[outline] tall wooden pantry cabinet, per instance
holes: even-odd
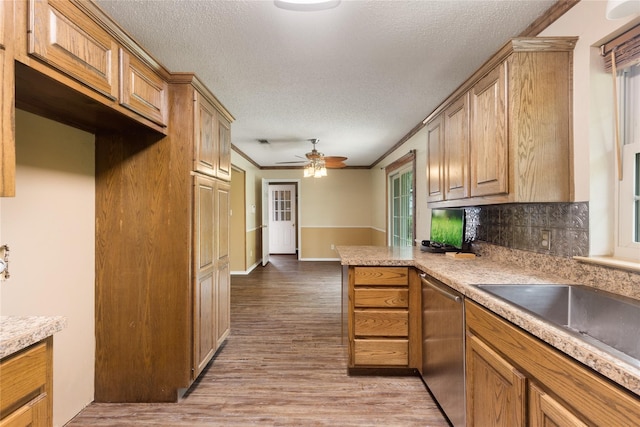
[[[169,85],[169,116],[167,137],[163,138],[142,131],[135,135],[101,134],[96,137],[96,264],[96,368],[95,399],[100,402],[137,402],[176,401],[184,390],[189,387],[211,360],[229,333],[230,323],[229,311],[230,285],[229,255],[230,125],[234,118],[193,74],[171,74]]]

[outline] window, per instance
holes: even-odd
[[[619,106],[619,131],[621,144],[622,170],[622,179],[619,183],[618,194],[617,235],[616,256],[635,259],[640,259],[640,119],[640,64],[636,64],[619,71],[617,79]]]
[[[388,244],[392,246],[413,246],[415,238],[415,202],[414,198],[415,178],[415,151],[413,150],[406,155],[386,167],[387,181],[388,207]]]
[[[409,168],[406,169],[391,176],[391,213],[391,246],[413,246],[413,231],[413,171]]]

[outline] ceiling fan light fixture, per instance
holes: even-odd
[[[283,9],[297,11],[315,11],[326,10],[331,9],[336,7],[340,4],[341,0],[275,0],[274,3],[276,7]]]

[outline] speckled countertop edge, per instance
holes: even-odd
[[[67,324],[66,318],[62,316],[0,316],[0,360],[46,338],[65,328]]]
[[[636,394],[640,396],[640,367],[630,362],[615,357],[555,326],[543,321],[516,307],[474,286],[478,284],[577,284],[558,276],[524,269],[517,265],[501,263],[488,258],[480,257],[473,259],[456,259],[440,254],[422,252],[417,248],[402,248],[367,246],[340,246],[336,248],[341,256],[341,265],[386,266],[413,266],[450,286],[472,300],[485,307],[559,350]]]

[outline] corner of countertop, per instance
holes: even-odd
[[[63,316],[0,316],[0,359],[9,356],[62,330],[67,327],[67,318]]]

